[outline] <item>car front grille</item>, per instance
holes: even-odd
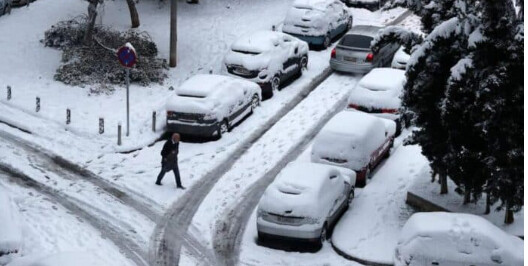
[[[258,70],[249,70],[246,68],[242,66],[238,65],[228,65],[227,68],[228,72],[231,74],[246,78],[255,78],[258,76],[259,72]]]
[[[168,112],[167,115],[167,119],[174,120],[176,120],[186,122],[203,122],[204,120],[204,114],[189,113],[175,112]]]
[[[332,158],[327,157],[323,157],[322,159],[327,161],[330,162],[338,164],[344,164],[348,162],[346,159]]]
[[[268,214],[263,217],[266,221],[278,224],[291,225],[301,225],[304,219],[303,217],[285,216],[272,213],[266,213]]]

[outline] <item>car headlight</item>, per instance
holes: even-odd
[[[317,224],[319,223],[319,219],[314,218],[310,217],[304,217],[301,223],[304,224]]]
[[[214,113],[209,113],[204,115],[204,120],[211,120],[216,119],[216,114]]]
[[[261,69],[258,75],[259,78],[262,79],[266,79],[268,76],[268,72],[267,68],[262,68],[264,69]]]

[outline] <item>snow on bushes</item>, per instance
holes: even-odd
[[[96,85],[96,91],[109,92],[112,88],[111,84],[125,84],[125,72],[117,60],[116,52],[118,48],[128,42],[134,46],[138,55],[137,65],[130,70],[130,81],[138,83],[144,86],[154,82],[162,84],[167,75],[164,70],[168,68],[166,60],[156,57],[158,52],[155,44],[147,33],[134,31],[120,32],[100,26],[96,26],[93,34],[94,40],[90,46],[86,46],[83,42],[84,35],[87,24],[86,18],[81,16],[68,20],[59,22],[44,33],[45,37],[41,42],[47,47],[57,48],[63,51],[62,60],[62,65],[58,68],[54,78],[66,84],[77,86],[90,85]]]

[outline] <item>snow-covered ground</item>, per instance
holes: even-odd
[[[32,256],[49,254],[59,252],[67,252],[71,251],[90,252],[95,256],[97,260],[107,265],[132,265],[132,262],[123,255],[115,245],[105,239],[104,235],[96,229],[91,226],[71,213],[60,204],[32,189],[23,187],[10,182],[5,181],[9,179],[5,174],[0,172],[0,178],[2,190],[12,196],[17,206],[20,210],[21,221],[20,226],[22,229],[23,237],[22,250],[10,259],[15,259],[21,256],[33,255]]]

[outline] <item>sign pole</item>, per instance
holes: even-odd
[[[129,108],[130,110],[129,101],[129,89],[130,77],[129,79],[130,72],[129,68],[126,68],[126,99],[127,117],[127,128],[126,135],[128,138],[129,134]]]

